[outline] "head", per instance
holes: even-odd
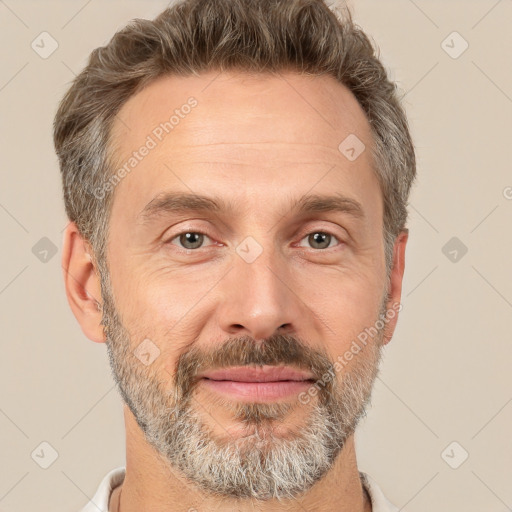
[[[396,324],[404,266],[408,194],[416,173],[414,151],[403,109],[370,42],[346,10],[333,11],[317,0],[218,0],[190,0],[173,5],[154,20],[134,20],[106,45],[93,51],[87,65],[66,94],[56,115],[54,137],[62,173],[65,205],[70,222],[65,234],[64,269],[69,302],[86,335],[93,341],[106,342],[112,370],[122,396],[146,438],[164,460],[208,492],[261,499],[293,497],[318,481],[330,468],[367,409],[383,345],[390,340]],[[236,398],[209,386],[203,375],[212,369],[236,367],[292,367],[308,374],[300,392],[272,400],[255,397]]]

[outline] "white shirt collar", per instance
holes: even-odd
[[[125,473],[125,467],[121,466],[110,471],[102,480],[94,496],[80,512],[108,512],[109,501],[112,491],[124,481]],[[375,481],[371,476],[363,472],[359,472],[363,486],[366,488],[371,499],[372,505],[372,512],[398,512],[398,508],[388,501]]]

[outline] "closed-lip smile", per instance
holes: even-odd
[[[266,402],[295,395],[309,387],[314,381],[314,375],[310,372],[287,366],[267,366],[243,366],[224,368],[207,371],[199,374],[197,379],[211,390],[244,401],[251,401]]]

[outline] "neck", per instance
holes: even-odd
[[[330,471],[308,491],[294,500],[270,501],[238,500],[206,494],[168,465],[156,451],[146,441],[131,412],[125,404],[126,444],[126,473],[124,481],[112,494],[109,511],[118,512],[119,497],[122,496],[119,512],[136,512],[140,510],[151,510],[155,512],[162,512],[175,509],[179,503],[180,510],[221,510],[236,510],[242,512],[268,512],[315,510],[319,512],[371,512],[371,502],[360,481],[353,436],[348,439]]]

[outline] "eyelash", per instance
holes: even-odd
[[[211,239],[213,238],[206,232],[201,231],[197,230],[193,230],[189,229],[184,231],[179,232],[166,242],[166,244],[174,245],[180,251],[189,254],[192,252],[198,251],[205,247],[201,247],[194,249],[188,249],[172,244],[172,241],[179,239],[180,236],[189,233],[198,234],[203,235]],[[325,234],[330,236],[338,242],[337,246],[332,247],[328,247],[324,249],[319,249],[309,248],[316,252],[326,252],[335,248],[343,244],[343,241],[339,239],[336,235],[330,232],[331,231],[317,229],[310,231],[303,236],[300,240],[301,241],[307,237],[312,234],[320,233]]]

